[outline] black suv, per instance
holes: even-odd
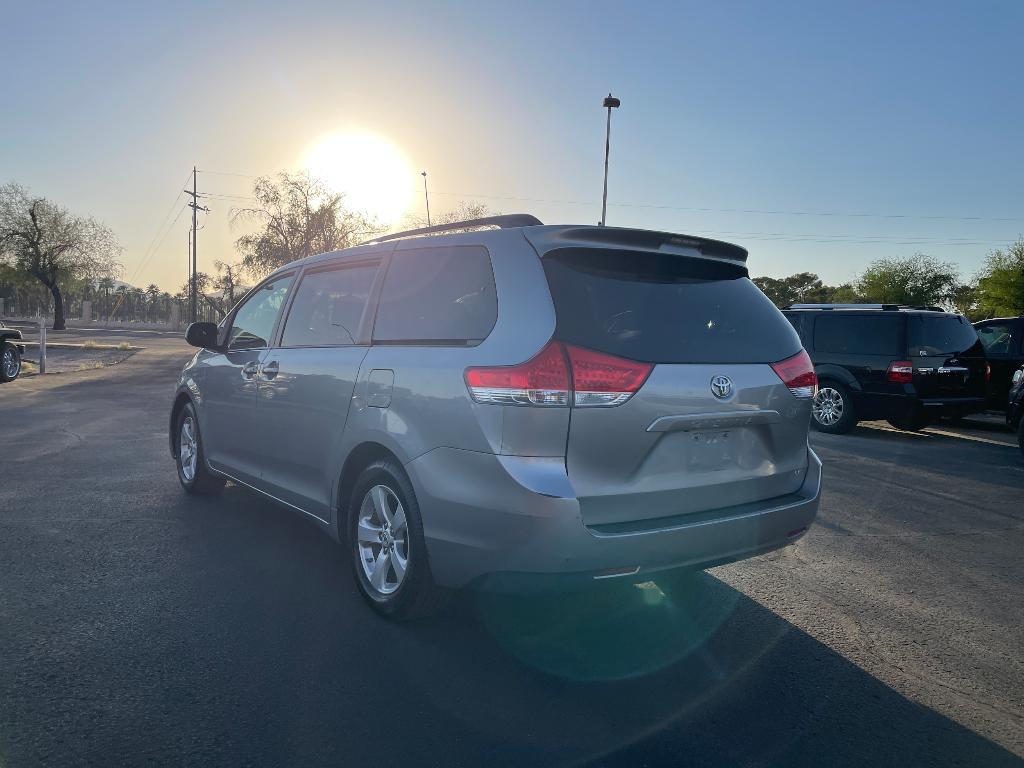
[[[989,407],[1001,411],[1006,408],[1013,374],[1024,362],[1024,350],[1021,345],[1024,334],[1024,316],[1013,318],[996,318],[975,323],[975,328],[983,346],[992,371],[987,394]]]
[[[782,311],[797,330],[815,366],[820,385],[813,406],[813,423],[820,431],[845,434],[860,420],[884,419],[900,429],[917,430],[940,417],[959,417],[985,409],[986,386],[990,371],[977,333],[967,318],[935,308],[916,308],[885,304],[793,304]]]

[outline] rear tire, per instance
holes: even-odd
[[[190,494],[199,495],[216,495],[222,491],[226,483],[226,479],[211,472],[207,466],[196,414],[192,404],[188,403],[182,409],[177,420],[175,432],[175,455],[178,479],[185,491]]]
[[[400,621],[436,613],[445,601],[446,593],[436,586],[430,572],[419,507],[412,485],[400,464],[390,457],[372,462],[357,478],[349,504],[346,541],[352,555],[354,577],[360,592],[368,604],[381,615]]]
[[[836,381],[827,379],[822,381],[814,398],[812,406],[812,423],[818,431],[831,434],[846,434],[857,424],[857,418],[848,388]]]
[[[0,382],[7,382],[12,381],[17,378],[20,373],[21,367],[21,355],[19,349],[11,343],[5,342],[0,345]]]

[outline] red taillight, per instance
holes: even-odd
[[[481,403],[554,406],[567,406],[571,398],[575,406],[614,406],[625,402],[641,387],[654,365],[632,361],[551,340],[534,358],[520,365],[466,369],[465,381],[474,400]]]
[[[789,389],[794,396],[802,398],[809,398],[814,396],[817,388],[818,380],[811,360],[805,350],[801,349],[799,353],[787,359],[772,364],[772,368]]]
[[[538,354],[528,361],[519,365],[481,368],[470,368],[465,371],[465,381],[474,400],[483,403],[556,406],[568,405],[570,388],[569,371],[564,350],[560,343],[553,341],[547,344]]]
[[[897,383],[912,383],[913,365],[911,361],[892,361],[887,369],[887,377],[890,382]]]
[[[566,349],[570,361],[574,394],[574,404],[578,406],[611,406],[623,403],[643,385],[653,368],[651,364],[632,361],[566,344]]]

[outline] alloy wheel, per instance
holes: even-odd
[[[19,366],[12,348],[8,348],[3,351],[2,365],[5,378],[12,379],[16,376],[19,371]]]
[[[844,404],[841,392],[831,387],[821,387],[813,399],[812,414],[816,421],[824,426],[833,426],[839,422],[843,416]]]
[[[405,510],[399,498],[388,486],[379,484],[370,488],[365,495],[359,509],[357,525],[357,554],[366,579],[374,591],[384,597],[397,591],[404,581],[409,568],[409,534]]]
[[[197,449],[197,439],[194,421],[192,416],[187,416],[182,422],[179,438],[179,457],[182,475],[187,482],[191,482],[195,478],[196,471],[198,450]]]

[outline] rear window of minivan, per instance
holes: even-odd
[[[546,254],[543,263],[557,314],[556,336],[564,342],[633,360],[654,363],[760,363],[780,361],[798,352],[802,346],[796,331],[772,303],[749,279],[743,266],[673,255],[605,249],[573,249]]]

